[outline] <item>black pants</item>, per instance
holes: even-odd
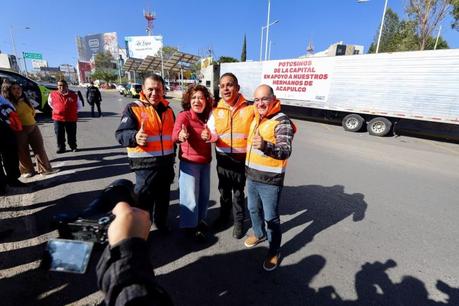
[[[174,178],[174,173],[173,164],[153,169],[143,169],[135,170],[136,179],[135,192],[138,197],[138,202],[139,208],[149,211],[151,218],[158,228],[165,227],[167,224],[168,211],[170,199],[170,186]]]
[[[17,181],[20,176],[18,155],[16,135],[14,133],[9,127],[2,125],[0,128],[0,188],[4,188],[6,184]]]
[[[77,148],[76,136],[76,132],[77,126],[76,122],[72,122],[54,121],[54,129],[57,139],[57,145],[59,150],[65,150],[65,143],[66,139],[65,138],[65,134],[67,134],[69,148],[73,150]]]
[[[246,178],[245,175],[245,169],[240,167],[236,169],[231,169],[217,165],[217,172],[219,181],[218,186],[220,194],[220,200],[221,210],[220,215],[223,217],[229,216],[232,210],[235,223],[243,223],[245,212],[245,199],[244,190]]]
[[[96,105],[98,112],[98,117],[100,117],[102,113],[101,111],[101,107],[100,102],[90,103],[91,109],[91,116],[94,117],[95,117],[94,114],[94,109]]]

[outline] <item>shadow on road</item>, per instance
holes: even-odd
[[[170,206],[169,220],[175,231],[168,235],[162,235],[157,231],[151,232],[149,239],[151,245],[150,254],[154,267],[168,266],[169,272],[157,276],[157,280],[171,295],[176,305],[323,305],[342,306],[393,305],[448,306],[459,305],[459,288],[454,288],[442,280],[437,281],[436,288],[449,298],[443,303],[430,299],[424,282],[412,276],[406,275],[397,283],[390,279],[388,269],[397,269],[396,261],[389,259],[384,262],[363,263],[359,271],[354,276],[356,299],[347,299],[340,296],[331,280],[329,285],[317,288],[311,283],[326,265],[326,258],[320,254],[306,255],[296,263],[282,265],[274,272],[265,272],[261,267],[268,249],[263,246],[209,256],[191,257],[189,261],[176,261],[190,254],[216,245],[219,239],[210,232],[208,242],[199,243],[183,237],[177,229],[177,219],[179,204]],[[318,234],[350,216],[356,222],[364,219],[367,206],[362,193],[346,194],[342,185],[331,186],[308,185],[304,186],[284,186],[280,215],[293,217],[281,225],[284,232],[300,227],[304,227],[300,233],[284,243],[282,253],[284,257],[298,252]],[[95,266],[100,255],[100,250],[95,250],[87,273],[83,275],[45,271],[39,268],[18,272],[10,277],[0,275],[1,305],[61,305],[73,303],[97,292]],[[93,191],[72,194],[55,201],[31,204],[17,210],[42,209],[31,215],[2,220],[2,226],[15,228],[11,238],[3,238],[2,243],[28,239],[53,231],[50,216],[63,212],[81,212],[101,191]],[[4,271],[35,262],[41,258],[45,243],[0,253],[0,270]],[[105,177],[120,168],[118,160],[114,159],[114,163],[90,170],[96,173],[77,172],[94,178]],[[219,207],[211,207],[208,219],[218,212]],[[178,197],[177,190],[172,190],[172,199]],[[68,181],[80,181],[69,176]],[[34,227],[26,226],[31,222],[35,222]],[[39,229],[30,234],[30,228]]]
[[[329,187],[317,185],[308,185],[304,186],[284,186],[281,197],[280,212],[281,215],[296,215],[295,217],[281,224],[282,229],[284,233],[294,228],[308,224],[302,231],[293,238],[283,244],[282,251],[285,257],[298,251],[308,243],[312,241],[317,234],[335,224],[352,215],[353,221],[357,222],[363,220],[365,216],[365,212],[368,205],[364,200],[364,195],[359,193],[349,194],[345,194],[343,186],[337,185]]]
[[[355,275],[355,288],[357,295],[356,300],[348,300],[341,298],[332,284],[327,286],[316,288],[311,287],[311,282],[326,264],[325,257],[318,255],[309,255],[296,264],[281,266],[277,271],[268,273],[262,270],[261,265],[267,250],[263,248],[248,249],[229,253],[202,257],[193,263],[169,273],[157,277],[159,283],[170,292],[176,305],[273,305],[358,306],[381,305],[387,306],[400,305],[432,306],[449,305],[459,305],[459,289],[451,287],[442,281],[437,281],[436,287],[449,297],[446,303],[430,300],[425,285],[422,281],[411,276],[404,276],[400,283],[394,283],[385,271],[395,263],[392,259],[385,262],[365,263]]]

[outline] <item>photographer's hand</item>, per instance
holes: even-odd
[[[151,223],[148,212],[131,206],[125,202],[119,202],[115,207],[112,212],[115,216],[115,218],[109,226],[108,233],[109,244],[112,246],[127,238],[137,237],[146,240],[150,231]]]

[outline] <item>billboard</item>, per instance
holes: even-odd
[[[148,55],[153,56],[163,47],[163,36],[130,36],[125,38],[126,46],[126,50],[128,57],[134,58],[145,59]]]
[[[91,78],[91,66],[90,62],[86,62],[78,61],[78,65],[77,66],[79,83],[86,83],[90,82]]]
[[[334,56],[327,58],[314,58],[287,60],[276,60],[263,62],[261,79],[260,83],[270,85],[274,90],[278,98],[317,101],[322,102],[327,101],[330,87],[330,77],[333,73],[335,60]]]
[[[114,59],[118,59],[118,49],[117,32],[110,32],[108,33],[102,33],[83,36],[84,37],[77,36],[76,40],[78,53],[78,60],[83,61],[90,61],[92,56],[98,53],[102,53],[108,50],[112,55]]]
[[[48,67],[48,62],[46,60],[40,59],[32,59],[31,62],[33,68],[36,69],[40,69],[40,67]]]

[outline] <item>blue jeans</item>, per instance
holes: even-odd
[[[180,205],[180,228],[194,228],[207,216],[210,188],[210,164],[197,164],[184,161],[180,161],[179,187]]]
[[[281,234],[280,220],[278,208],[282,189],[282,186],[271,185],[253,181],[247,177],[248,209],[250,214],[254,235],[259,238],[267,236],[269,243],[269,253],[273,255],[277,254],[280,249],[282,232]],[[267,224],[267,231],[265,227],[265,221]]]

